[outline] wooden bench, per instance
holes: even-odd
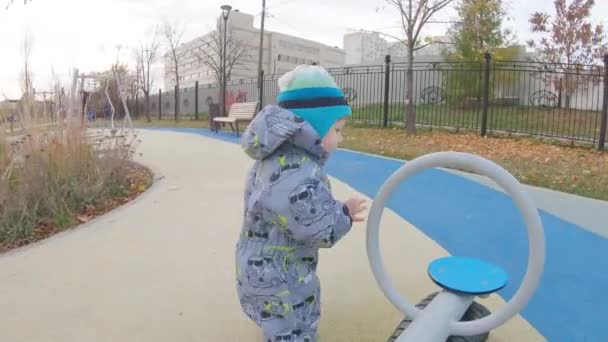
[[[213,118],[213,122],[218,123],[229,123],[233,131],[239,136],[239,129],[238,125],[240,121],[251,121],[255,115],[258,108],[258,102],[246,102],[242,103],[233,103],[227,117],[217,117]],[[217,132],[217,126],[216,129]]]

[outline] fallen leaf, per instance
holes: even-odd
[[[79,215],[75,218],[81,223],[86,223],[90,221],[91,219],[91,217],[87,215]]]

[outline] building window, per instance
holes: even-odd
[[[280,54],[278,54],[277,59],[278,61],[282,61],[282,55]]]

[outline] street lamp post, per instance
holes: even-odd
[[[262,15],[261,19],[260,40],[259,46],[258,67],[258,98],[259,104],[261,109],[263,105],[263,81],[264,73],[262,65],[263,65],[263,52],[264,32],[265,14],[266,4],[266,0],[262,0]]]
[[[221,5],[222,13],[222,17],[224,22],[223,33],[222,63],[222,75],[221,98],[221,115],[226,117],[226,91],[227,75],[226,70],[227,48],[227,21],[229,16],[232,9],[231,5]]]

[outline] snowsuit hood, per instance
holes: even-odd
[[[262,160],[273,154],[277,149],[285,144],[293,145],[307,152],[316,157],[321,161],[325,161],[328,155],[323,148],[321,144],[321,138],[314,128],[308,123],[294,114],[290,111],[275,105],[269,105],[264,108],[252,121],[247,130],[243,135],[241,142],[244,151],[252,158],[256,160]]]

